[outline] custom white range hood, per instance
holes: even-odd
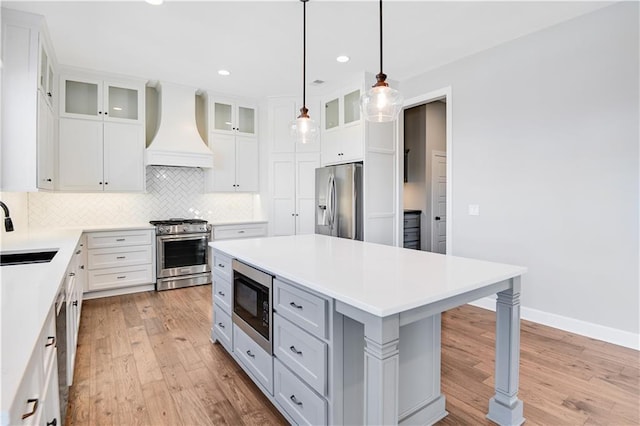
[[[158,84],[160,112],[159,117],[159,127],[156,135],[146,150],[146,165],[154,165],[213,168],[213,154],[202,139],[198,131],[196,123],[196,89],[171,83],[162,82]]]

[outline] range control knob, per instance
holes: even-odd
[[[189,228],[190,227],[187,226],[183,227],[183,231],[186,232],[190,231],[189,230]]]

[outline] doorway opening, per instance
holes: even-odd
[[[401,114],[400,139],[400,148],[404,154],[404,160],[400,165],[404,182],[400,191],[399,208],[404,214],[399,235],[403,236],[400,242],[404,247],[445,254],[452,252],[451,241],[451,114],[451,92],[449,87],[407,101]],[[419,229],[416,229],[416,219],[419,215]]]

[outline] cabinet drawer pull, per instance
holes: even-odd
[[[299,402],[296,397],[294,396],[296,395],[291,395],[290,397],[291,401],[295,403],[295,404],[299,406],[303,406],[303,404],[300,400]]]
[[[225,265],[220,263],[218,263],[218,267],[223,268],[225,268]]]
[[[126,259],[126,256],[117,256],[116,259]]]
[[[221,297],[225,297],[225,293],[221,291],[218,291],[218,293]]]
[[[47,426],[57,426],[57,418],[54,418],[51,422],[47,422],[46,425]]]
[[[81,250],[78,250],[74,253],[77,255],[81,253]]]
[[[244,233],[246,232],[243,230],[239,230],[238,232],[239,234]]]
[[[120,279],[125,279],[126,278],[126,274],[125,276],[118,276],[115,278]]]
[[[48,336],[47,339],[47,344],[46,342],[45,347],[47,347],[51,346],[55,344],[55,336]]]
[[[301,305],[297,305],[296,303],[292,302],[290,302],[290,306],[291,306],[297,309],[302,310],[303,308],[303,306]]]
[[[70,272],[69,275],[70,277],[74,277],[76,275],[75,272]]]
[[[248,350],[247,349],[246,353],[249,357],[254,358],[255,358],[255,355],[250,352],[252,351]]]
[[[126,240],[125,238],[119,238],[115,240],[118,242],[122,242]]]
[[[72,304],[74,306],[78,306],[78,301],[76,300],[77,301],[73,301]]]
[[[225,327],[225,325],[223,323],[219,322],[218,325],[220,328],[224,329]]]
[[[294,353],[298,355],[302,355],[302,351],[298,351],[295,347],[295,346],[291,345],[293,346],[290,346],[290,350]]]
[[[31,416],[36,413],[38,406],[38,402],[39,402],[37,398],[33,398],[35,399],[29,399],[27,400],[27,404],[33,404],[32,410],[30,412],[23,414],[21,418],[24,420],[25,419]]]

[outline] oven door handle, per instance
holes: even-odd
[[[157,238],[159,243],[160,242],[181,241],[207,239],[208,241],[209,235],[207,234],[188,234],[184,236],[158,236]]]

